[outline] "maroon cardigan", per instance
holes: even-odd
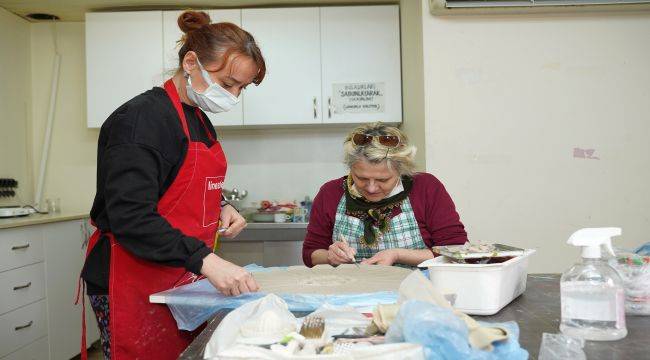
[[[413,185],[409,197],[423,240],[428,247],[442,245],[463,244],[468,241],[467,234],[456,210],[454,203],[441,182],[431,174],[425,173],[416,173],[413,178]],[[316,249],[327,249],[332,243],[332,236],[337,206],[344,194],[343,183],[345,176],[328,182],[323,185],[316,196],[313,203],[305,240],[303,244],[303,261],[306,266],[313,267],[311,256]],[[392,217],[401,213],[401,209],[397,206],[391,215]]]

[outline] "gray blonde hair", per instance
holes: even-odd
[[[415,161],[416,147],[408,144],[408,139],[406,135],[398,129],[394,127],[388,126],[380,122],[361,125],[354,129],[348,134],[344,143],[344,162],[350,169],[357,161],[364,160],[377,165],[386,159],[389,169],[395,169],[400,176],[410,176],[414,174],[415,170]],[[397,136],[400,140],[400,144],[394,148],[388,148],[382,144],[375,137],[368,145],[358,146],[353,143],[352,138],[355,134],[360,134],[376,136],[379,135],[392,135]]]

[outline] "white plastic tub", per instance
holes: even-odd
[[[442,256],[423,262],[418,266],[428,268],[431,281],[438,291],[444,294],[456,294],[454,308],[468,314],[481,315],[492,315],[496,313],[524,292],[526,288],[527,270],[529,258],[536,250],[526,250],[523,255],[498,264],[463,264],[451,263],[448,258]]]

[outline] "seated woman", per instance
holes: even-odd
[[[303,248],[303,262],[309,267],[319,264],[337,265],[360,260],[364,264],[415,266],[425,260],[433,257],[431,246],[463,244],[467,241],[467,235],[455,209],[455,205],[441,182],[431,174],[414,172],[415,147],[408,144],[407,138],[399,129],[378,123],[359,126],[349,134],[344,142],[345,162],[350,170],[349,175],[328,182],[323,185],[314,200]]]

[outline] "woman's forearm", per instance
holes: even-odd
[[[328,257],[328,250],[324,249],[318,249],[314,251],[313,251],[311,255],[311,258],[313,265],[322,264],[329,264]]]
[[[406,265],[415,266],[426,260],[433,258],[433,254],[430,249],[398,249],[398,256],[397,263]]]

